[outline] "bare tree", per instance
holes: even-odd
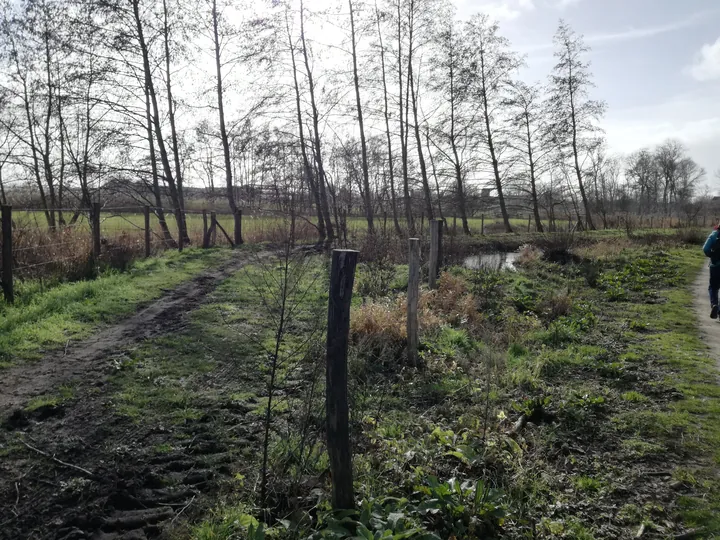
[[[326,186],[326,176],[322,158],[319,109],[318,110],[315,92],[315,84],[312,69],[310,63],[307,42],[305,34],[305,17],[304,0],[300,0],[300,37],[304,62],[308,83],[308,90],[310,98],[313,130],[314,153],[315,161],[317,168],[317,180],[321,207],[327,234],[327,241],[331,242],[335,239],[335,235],[330,215]]]
[[[372,193],[370,189],[367,146],[363,118],[363,114],[360,91],[360,83],[358,73],[357,36],[355,22],[355,16],[353,4],[353,0],[348,0],[350,20],[352,57],[353,69],[353,78],[356,100],[356,107],[360,139],[362,155],[363,190],[364,192],[363,200],[365,207],[365,211],[369,234],[374,234],[374,222],[372,198]]]
[[[389,188],[394,227],[397,234],[401,234],[400,224],[399,223],[395,188],[394,159],[390,126],[390,113],[388,101],[388,89],[385,58],[385,48],[383,42],[381,23],[381,14],[376,2],[375,6],[376,22],[380,53],[383,99],[383,113],[385,125],[385,131],[387,143],[387,161],[389,180]]]
[[[506,232],[512,232],[510,221],[503,190],[507,173],[510,167],[507,163],[501,164],[500,160],[509,146],[500,116],[502,107],[516,72],[520,65],[520,60],[510,48],[510,42],[500,35],[498,25],[490,21],[487,15],[475,15],[468,21],[466,29],[468,42],[473,45],[470,49],[464,75],[473,98],[481,113],[484,130],[483,137],[489,153],[491,169]]]
[[[593,85],[589,62],[583,58],[589,51],[582,37],[577,34],[562,20],[553,39],[556,47],[555,56],[557,61],[550,79],[550,108],[553,119],[553,130],[559,149],[564,153],[569,152],[585,212],[585,219],[590,229],[595,229],[590,202],[583,179],[583,168],[590,151],[597,143],[597,122],[602,116],[606,108],[604,102],[589,99],[589,92]]]
[[[511,133],[511,143],[521,157],[521,161],[529,186],[529,191],[536,228],[538,232],[543,232],[544,228],[540,214],[537,184],[539,179],[547,169],[549,156],[553,150],[548,140],[548,123],[545,114],[545,104],[542,99],[540,88],[536,86],[531,86],[521,82],[517,82],[513,85],[507,104],[513,129]]]

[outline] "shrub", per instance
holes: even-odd
[[[707,237],[707,233],[701,229],[693,228],[688,229],[680,229],[676,232],[675,237],[678,242],[682,244],[693,245],[703,245]]]
[[[520,265],[528,265],[536,262],[542,259],[543,255],[542,251],[538,247],[531,244],[527,244],[522,246],[521,246],[519,254],[515,261],[515,264]]]
[[[564,264],[571,262],[577,262],[578,257],[572,253],[572,249],[577,245],[577,238],[572,230],[567,232],[560,232],[552,234],[545,234],[535,240],[535,246],[542,250],[544,259],[548,261]]]
[[[449,273],[443,273],[440,277],[437,289],[421,295],[419,305],[420,326],[424,328],[439,327],[442,321],[437,316],[442,315],[445,323],[456,326],[465,325],[479,325],[483,317],[478,310],[478,299],[470,289],[468,282],[460,276],[456,276]]]
[[[564,292],[556,292],[542,299],[537,308],[538,313],[542,319],[550,322],[555,320],[562,316],[566,316],[571,312],[573,305],[572,299],[566,291]]]

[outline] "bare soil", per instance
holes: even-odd
[[[73,344],[34,363],[16,366],[2,372],[0,391],[0,539],[141,539],[157,537],[180,517],[201,511],[217,487],[219,478],[232,476],[239,438],[250,444],[256,439],[251,419],[246,421],[247,408],[234,403],[208,406],[200,419],[188,419],[182,426],[142,425],[116,413],[111,401],[113,390],[107,380],[114,370],[113,358],[131,345],[150,338],[182,331],[190,314],[221,282],[242,267],[249,257],[238,251],[226,264],[203,274],[163,296],[128,319],[103,330],[90,339]],[[59,386],[71,384],[75,395],[70,401],[26,411],[24,407],[35,396],[57,394]],[[229,379],[230,364],[211,374],[203,384],[217,384],[218,379]],[[165,454],[152,451],[171,440],[175,442]],[[187,443],[178,449],[178,436]]]

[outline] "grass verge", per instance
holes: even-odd
[[[126,272],[109,271],[94,280],[61,284],[44,292],[38,283],[27,283],[20,285],[24,290],[22,301],[12,306],[0,304],[0,367],[8,367],[19,362],[40,358],[45,353],[66,346],[69,340],[82,339],[92,334],[99,325],[110,323],[132,313],[141,305],[162,295],[164,291],[172,288],[228,258],[231,253],[227,250],[210,250],[190,249],[182,253],[168,252],[159,257],[137,262]]]

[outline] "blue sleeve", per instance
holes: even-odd
[[[703,247],[703,251],[707,257],[711,257],[711,251],[718,237],[718,231],[714,230],[708,237]]]

